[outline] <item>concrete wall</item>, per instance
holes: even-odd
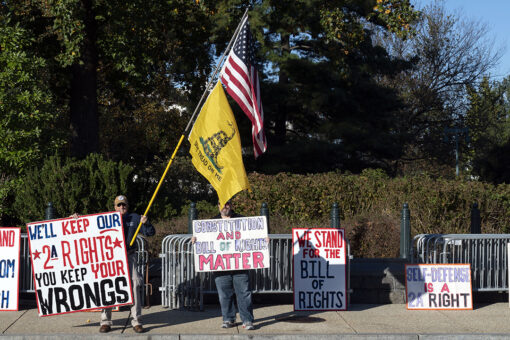
[[[350,303],[369,303],[374,304],[405,303],[405,265],[408,261],[398,258],[375,258],[373,259],[355,259],[351,260],[350,281],[351,285],[350,287],[353,291],[350,296]]]

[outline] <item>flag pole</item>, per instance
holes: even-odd
[[[201,106],[203,101],[206,96],[210,92],[211,86],[220,66],[223,64],[225,57],[230,50],[232,46],[234,41],[236,40],[243,22],[248,15],[249,8],[246,8],[241,20],[234,33],[234,34],[215,69],[211,78],[207,84],[202,96],[199,101],[184,131],[181,136],[175,149],[157,186],[143,215],[146,217],[159,190],[174,159],[178,150],[180,147],[184,138],[192,123],[198,111]],[[140,220],[139,224],[129,245],[132,246],[141,227],[142,223]]]

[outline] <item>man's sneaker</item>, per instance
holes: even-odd
[[[221,328],[231,328],[235,326],[235,322],[231,321],[223,321]]]
[[[139,333],[143,333],[145,331],[142,325],[137,325],[133,327],[134,332]]]
[[[253,324],[251,323],[253,322],[246,322],[244,323],[243,324],[243,328],[247,330],[254,330],[255,328]]]
[[[107,325],[101,325],[100,329],[99,330],[100,333],[107,333],[111,331],[111,326]]]

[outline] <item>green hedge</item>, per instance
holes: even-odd
[[[334,201],[339,204],[342,222],[357,225],[363,221],[376,222],[388,218],[398,222],[403,203],[408,202],[411,212],[412,235],[423,233],[464,233],[469,231],[471,205],[478,201],[482,219],[482,232],[487,233],[501,233],[509,231],[510,219],[510,186],[471,181],[434,179],[426,176],[416,177],[388,178],[381,170],[366,170],[360,175],[333,173],[298,175],[282,173],[275,175],[249,174],[251,192],[242,192],[234,200],[237,211],[247,215],[259,215],[261,202],[267,202],[270,210],[272,232],[288,233],[293,226],[328,226],[331,206]],[[40,167],[28,171],[16,191],[14,209],[17,216],[23,223],[44,218],[44,208],[49,201],[53,202],[59,216],[66,216],[71,213],[78,212],[83,214],[111,210],[113,197],[122,192],[134,200],[132,210],[142,213],[145,208],[156,185],[155,181],[142,176],[135,176],[132,166],[106,160],[100,155],[90,155],[84,160],[49,158]],[[208,216],[216,212],[216,197],[187,164],[185,159],[179,159],[175,168],[171,171],[150,212],[152,220],[167,220],[187,214],[190,201],[198,202],[198,209]]]
[[[158,181],[166,166],[166,160],[154,163],[141,170],[135,170],[132,166],[119,162],[107,160],[102,155],[92,154],[81,160],[71,158],[49,157],[39,167],[27,170],[24,175],[18,179],[17,186],[14,190],[14,203],[9,208],[10,215],[22,224],[33,221],[44,219],[44,211],[48,202],[52,202],[58,217],[65,217],[73,213],[88,214],[113,210],[113,199],[120,194],[125,194],[130,202],[130,210],[142,214],[145,210],[156,188]],[[172,166],[151,207],[149,216],[152,221],[166,221],[186,213],[191,201],[198,202],[198,209],[209,212],[218,210],[213,203],[217,198],[214,192],[200,174],[193,169],[190,161],[185,157],[177,157]]]
[[[333,202],[338,202],[341,214],[341,223],[350,242],[351,252],[355,257],[399,257],[400,217],[403,203],[408,203],[411,213],[411,231],[413,236],[422,233],[469,233],[472,202],[478,202],[481,215],[483,233],[506,233],[510,224],[510,186],[506,185],[495,186],[487,183],[471,181],[435,179],[426,176],[395,178],[390,178],[378,170],[366,170],[360,175],[333,173],[298,175],[281,173],[277,175],[265,175],[253,173],[248,176],[252,192],[245,191],[234,197],[234,206],[236,211],[245,215],[259,215],[262,202],[267,202],[270,210],[270,233],[290,233],[293,227],[329,227],[331,206]],[[167,233],[187,233],[187,220],[182,218],[170,220],[168,229],[164,222],[156,226],[162,238]],[[197,206],[199,210],[199,218],[207,218],[213,215],[216,206],[201,201]],[[187,214],[187,205],[181,209],[183,215]]]
[[[482,233],[504,233],[509,230],[510,220],[510,185],[496,185],[474,181],[433,179],[425,176],[417,177],[390,178],[379,170],[364,170],[361,175],[353,175],[337,173],[298,175],[281,173],[273,176],[253,173],[249,176],[252,192],[246,191],[238,195],[234,201],[238,211],[248,215],[259,214],[261,202],[268,202],[272,219],[276,220],[277,224],[271,223],[272,232],[283,232],[288,233],[293,226],[301,226],[328,225],[331,206],[333,202],[337,202],[340,208],[342,221],[355,224],[367,219],[378,219],[389,217],[398,222],[403,203],[407,202],[410,206],[412,234],[429,233],[468,233],[470,226],[470,213],[473,202],[478,202],[482,220]]]
[[[510,185],[496,185],[473,181],[435,179],[426,176],[414,177],[390,178],[379,170],[365,170],[359,175],[332,173],[298,175],[282,173],[275,175],[249,174],[251,190],[242,192],[234,198],[235,210],[245,215],[259,215],[262,202],[267,202],[270,210],[270,233],[290,233],[293,227],[329,227],[331,206],[334,201],[339,204],[341,221],[351,243],[351,252],[359,257],[398,257],[400,215],[403,203],[408,202],[411,213],[411,235],[426,233],[469,233],[471,207],[474,201],[479,204],[483,233],[507,233],[510,229]],[[163,164],[153,164],[151,171],[144,174],[136,174],[131,166],[106,160],[98,155],[91,155],[83,160],[49,158],[40,167],[27,171],[16,190],[13,211],[22,223],[44,219],[44,208],[49,201],[53,202],[59,217],[66,216],[74,212],[85,214],[112,210],[112,199],[120,193],[126,194],[132,202],[131,210],[142,214],[157,184],[152,174],[162,172]],[[217,197],[210,187],[192,167],[186,157],[177,159],[153,205],[149,214],[162,237],[167,233],[187,232],[187,214],[191,200],[197,203],[200,218],[208,218],[217,213]]]
[[[87,214],[113,210],[113,199],[120,193],[128,194],[133,191],[133,168],[127,165],[105,160],[99,155],[93,154],[82,160],[67,159],[63,160],[58,157],[49,157],[40,168],[35,168],[27,171],[15,194],[14,210],[18,218],[24,223],[44,219],[44,209],[48,202],[52,202],[58,217],[68,216],[73,213]]]

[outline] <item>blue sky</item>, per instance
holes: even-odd
[[[488,25],[489,35],[495,39],[496,46],[503,47],[504,52],[500,60],[500,65],[491,71],[491,76],[496,80],[500,80],[510,74],[510,0],[444,0],[444,4],[449,12],[453,11],[458,14],[463,18],[475,20],[480,20]],[[435,2],[432,0],[410,0],[418,9],[426,5]]]

